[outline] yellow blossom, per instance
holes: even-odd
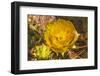
[[[46,29],[44,33],[44,39],[47,45],[54,50],[54,52],[58,53],[62,53],[66,51],[68,51],[68,49],[72,48],[75,43],[77,40],[79,35],[76,30],[72,22],[71,21],[67,21],[63,19],[58,19],[58,20],[47,24]]]

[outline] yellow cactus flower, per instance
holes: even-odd
[[[58,20],[47,24],[46,29],[44,33],[44,39],[47,45],[54,50],[54,52],[58,53],[62,53],[66,51],[68,51],[69,48],[72,48],[78,38],[79,35],[76,30],[72,22],[71,21],[67,21],[63,19],[58,19]]]

